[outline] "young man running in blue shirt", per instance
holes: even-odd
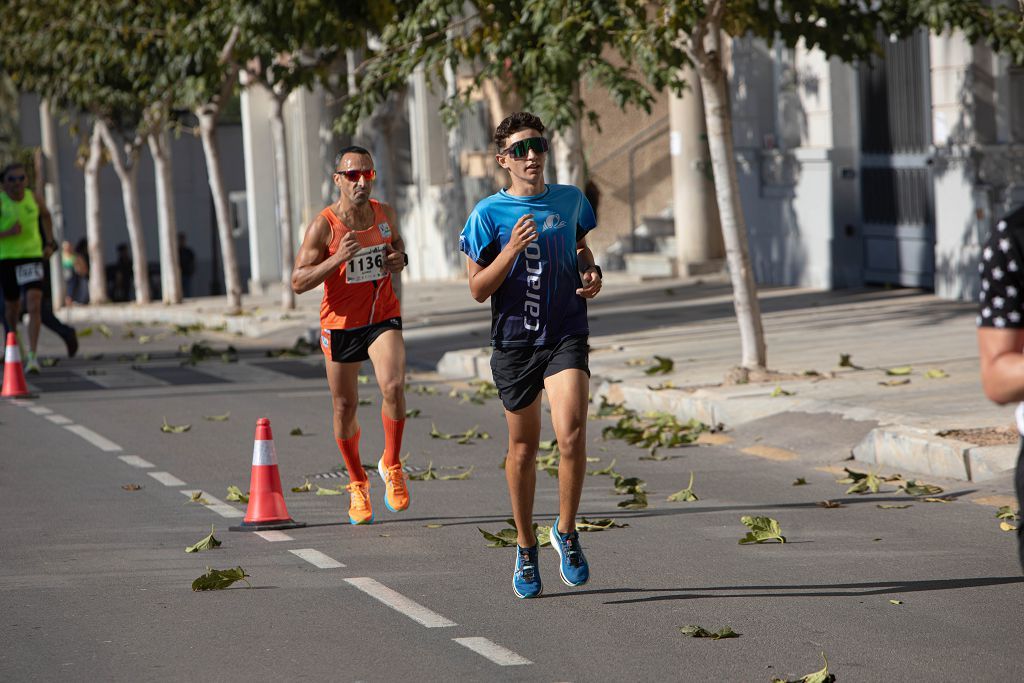
[[[544,184],[544,164],[548,147],[539,117],[519,111],[504,119],[495,131],[496,162],[509,173],[511,186],[481,201],[472,212],[460,237],[460,249],[466,254],[471,294],[479,303],[492,299],[491,369],[505,412],[510,436],[505,469],[519,541],[513,577],[514,593],[521,598],[539,597],[543,590],[537,559],[537,540],[532,529],[537,457],[541,425],[541,391],[546,389],[560,454],[559,475],[559,513],[552,528],[551,542],[559,557],[561,579],[569,586],[582,586],[589,578],[589,567],[581,547],[575,524],[586,468],[586,430],[589,390],[587,300],[600,292],[602,274],[586,241],[586,234],[596,226],[594,211],[581,191],[574,186]]]

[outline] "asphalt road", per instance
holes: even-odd
[[[110,340],[94,333],[82,353],[102,354],[45,369],[38,400],[0,404],[0,680],[525,680],[552,681],[616,680],[757,681],[798,677],[821,668],[822,651],[840,681],[1003,681],[1024,679],[1019,641],[1024,585],[1011,534],[1000,531],[991,507],[973,504],[970,497],[1002,489],[936,481],[959,500],[945,504],[912,500],[889,484],[876,496],[845,495],[832,467],[746,455],[731,443],[669,450],[665,461],[640,460],[644,450],[599,437],[604,420],[590,422],[592,469],[608,466],[646,481],[650,506],[641,510],[623,510],[607,476],[588,477],[581,512],[589,518],[612,518],[628,527],[582,535],[593,572],[589,585],[571,590],[558,580],[555,552],[541,551],[544,597],[518,601],[511,590],[512,550],[489,548],[477,528],[498,531],[509,515],[502,469],[504,422],[498,401],[463,402],[428,375],[414,375],[408,405],[422,412],[406,425],[407,466],[418,473],[431,464],[444,475],[471,472],[468,479],[412,482],[412,508],[396,515],[383,508],[380,481],[372,477],[376,524],[358,527],[347,524],[347,497],[289,492],[305,481],[329,489],[341,484],[320,357],[267,358],[262,347],[239,342],[239,361],[226,363],[217,356],[183,367],[176,347],[198,339],[143,329],[113,328]],[[183,491],[201,490],[210,503],[224,502],[229,484],[247,489],[255,420],[270,417],[289,511],[307,527],[286,531],[286,541],[229,531],[246,506],[194,504]],[[363,461],[375,462],[383,446],[373,381],[362,387]],[[787,544],[739,545],[742,515],[767,515],[779,520]],[[189,584],[209,567],[244,567],[252,583],[214,592],[192,592]],[[556,509],[557,479],[538,472],[537,521],[549,524]],[[680,625],[733,628],[741,637],[717,641],[683,637]],[[431,425],[451,434],[476,427],[492,436],[465,444],[430,438]],[[838,452],[849,433],[823,421],[819,443]],[[183,549],[208,533],[211,523],[222,547],[189,555]],[[665,497],[686,486],[692,470],[699,501],[670,504]],[[192,428],[181,434],[161,433],[162,420]],[[138,359],[140,334],[158,335]],[[219,352],[231,341],[213,334],[208,341]],[[837,510],[817,506],[823,498],[843,503]],[[880,509],[877,505],[909,504],[909,509]],[[203,420],[229,412],[226,422]]]

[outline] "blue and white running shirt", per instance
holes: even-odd
[[[537,226],[538,237],[517,257],[506,279],[491,297],[492,315],[491,344],[497,348],[527,347],[554,344],[569,336],[589,334],[586,301],[574,291],[582,285],[577,262],[576,242],[596,226],[596,218],[590,203],[576,186],[551,184],[541,194],[523,197],[510,195],[504,189],[479,202],[469,217],[460,237],[460,250],[480,266],[487,267],[509,242],[513,228],[522,215],[532,213]]]

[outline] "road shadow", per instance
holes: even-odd
[[[603,604],[615,605],[709,598],[779,598],[802,597],[857,597],[964,589],[1024,583],[1024,576],[990,577],[931,579],[907,581],[900,580],[848,583],[714,586],[665,588],[612,588],[548,594],[545,598],[573,597],[581,595],[624,595],[651,593],[657,594],[644,597],[608,601]]]

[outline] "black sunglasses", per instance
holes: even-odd
[[[344,176],[348,181],[353,183],[357,182],[360,177],[364,178],[368,181],[373,181],[376,176],[376,171],[373,169],[368,169],[364,170],[336,170],[334,173]]]
[[[8,175],[7,179],[13,182],[19,182],[27,180],[25,175],[20,175],[16,176],[12,175]]]
[[[530,149],[539,155],[547,152],[549,148],[547,140],[543,137],[532,137],[517,141],[501,152],[501,154],[509,156],[513,159],[518,160],[526,158]]]

